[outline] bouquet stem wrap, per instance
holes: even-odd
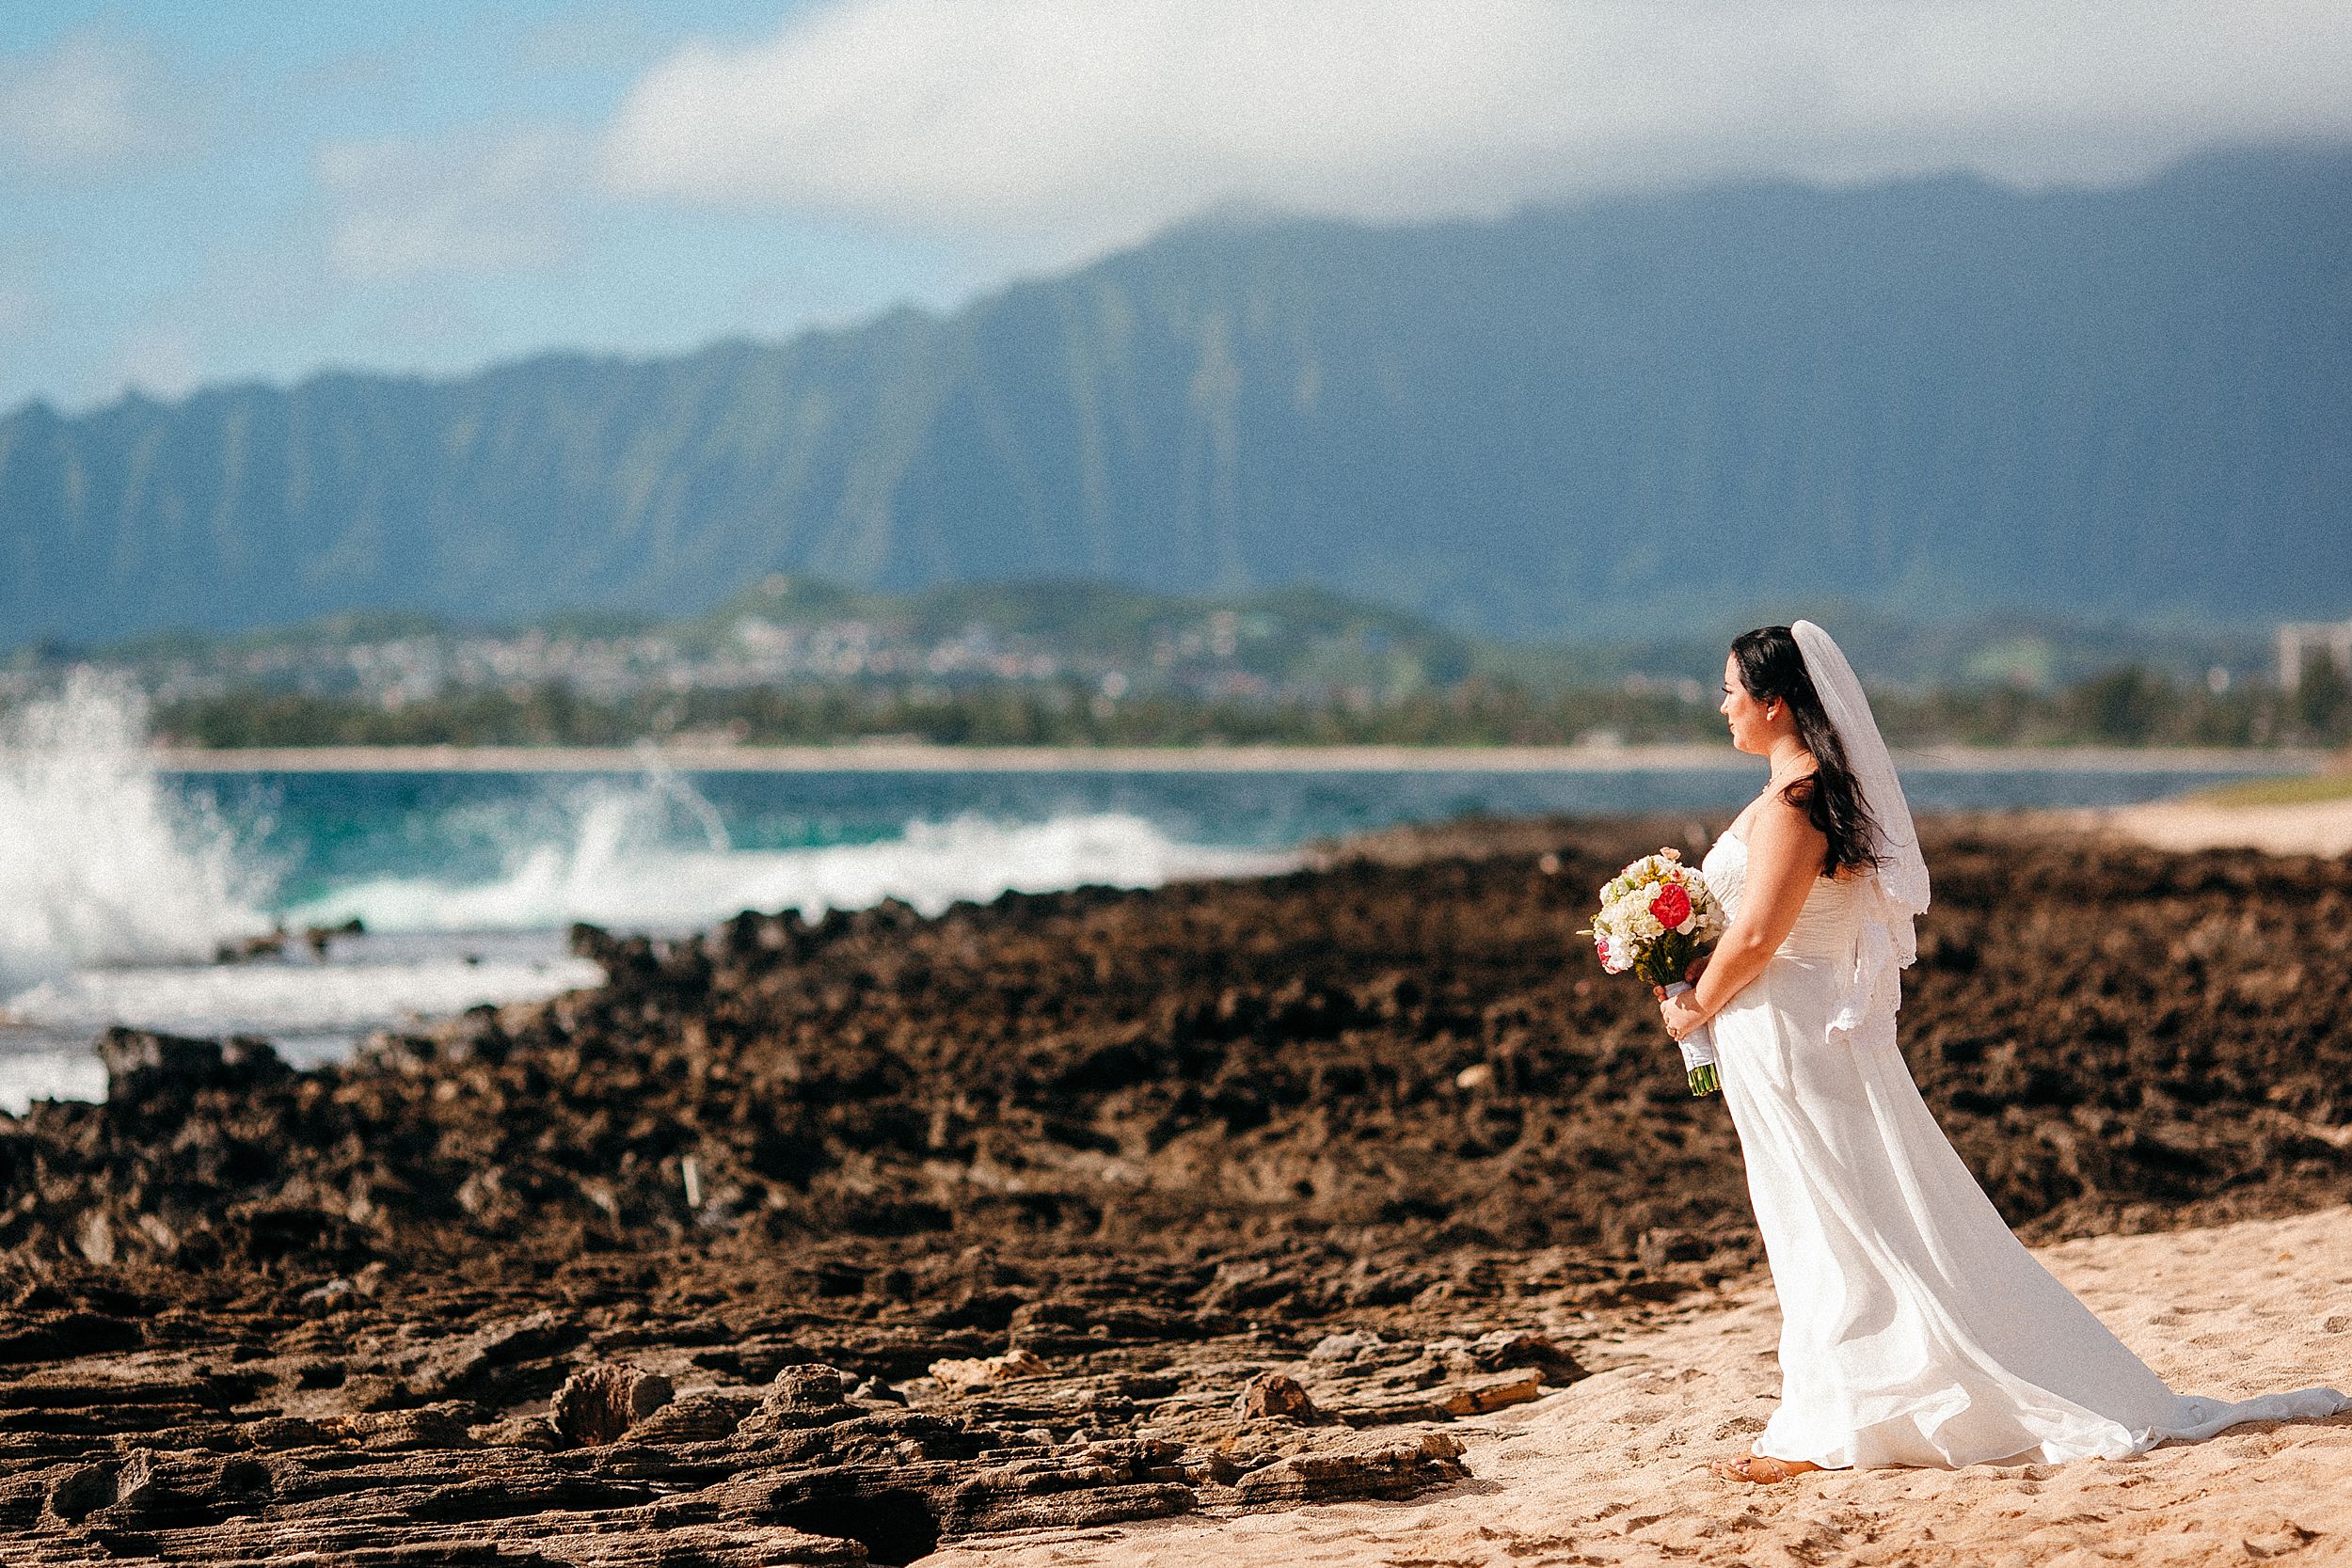
[[[1667,847],[1633,863],[1601,889],[1599,910],[1593,926],[1581,934],[1592,937],[1603,968],[1613,974],[1630,971],[1671,996],[1687,993],[1693,988],[1685,978],[1704,949],[1720,936],[1725,917],[1701,874],[1682,863],[1679,851]],[[1691,1093],[1703,1096],[1720,1088],[1710,1028],[1703,1027],[1679,1043]]]
[[[1717,1091],[1720,1085],[1711,1023],[1703,1023],[1677,1041],[1685,1066],[1690,1090],[1694,1097]],[[1688,993],[1696,989],[1690,982],[1677,980],[1664,987],[1669,998]]]

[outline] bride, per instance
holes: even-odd
[[[2177,1395],[2024,1249],[1953,1150],[1920,1098],[1895,1043],[1900,969],[1914,958],[1913,920],[1929,906],[1929,879],[1905,799],[1857,678],[1828,633],[1804,620],[1740,636],[1725,663],[1723,708],[1736,748],[1770,759],[1772,780],[1708,854],[1702,868],[1730,924],[1692,990],[1661,1001],[1674,1037],[1711,1023],[1724,1096],[1740,1137],[1754,1208],[1782,1308],[1782,1402],[1748,1455],[1715,1462],[1725,1478],[1768,1483],[1816,1468],[2127,1457],[2167,1439],[2200,1439],[2244,1420],[2324,1418],[2352,1406],[2337,1390],[2313,1387],[2237,1403]]]

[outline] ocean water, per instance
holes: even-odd
[[[89,1044],[110,1023],[209,1035],[261,1034],[302,1064],[342,1054],[371,1031],[595,983],[598,971],[567,954],[565,929],[575,920],[662,935],[698,929],[743,910],[859,908],[896,895],[927,911],[1014,890],[1043,891],[1092,883],[1142,888],[1178,878],[1254,874],[1288,865],[1310,841],[1412,821],[1552,813],[1728,812],[1757,787],[1761,766],[1661,772],[838,772],[674,774],[657,767],[618,774],[161,772],[147,752],[141,705],[126,689],[85,676],[56,701],[22,707],[0,732],[0,1110],[18,1111],[35,1096],[98,1098],[104,1083]],[[2215,775],[2026,769],[1924,770],[1906,782],[1920,810],[2117,803],[2171,793]],[[214,955],[282,927],[294,934],[280,954],[228,964]],[[357,919],[365,929],[313,955],[300,932]]]

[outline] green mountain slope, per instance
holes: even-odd
[[[221,387],[168,405],[136,398],[71,419],[36,404],[0,420],[0,606],[18,637],[111,638],[178,625],[222,628],[383,607],[511,621],[585,605],[667,615],[694,611],[778,569],[875,590],[1009,578],[1091,578],[1190,594],[1311,582],[1489,633],[1554,637],[1635,634],[1669,612],[1724,616],[1829,597],[1910,615],[2000,610],[2209,622],[2352,610],[2352,156],[2253,152],[2197,161],[2128,190],[2020,194],[1952,178],[1837,192],[1759,184],[1527,214],[1505,222],[1382,229],[1309,222],[1193,226],[1068,276],[1017,285],[944,319],[902,310],[858,328],[645,362],[549,356],[448,382],[339,373],[288,388]]]

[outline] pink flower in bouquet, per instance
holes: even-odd
[[[1674,851],[1663,850],[1630,863],[1600,890],[1600,909],[1590,930],[1604,968],[1611,973],[1631,972],[1661,988],[1687,987],[1690,965],[1720,935],[1724,914],[1704,880],[1680,864]],[[1693,1094],[1714,1093],[1719,1085],[1708,1045],[1696,1033],[1681,1041],[1689,1085]]]

